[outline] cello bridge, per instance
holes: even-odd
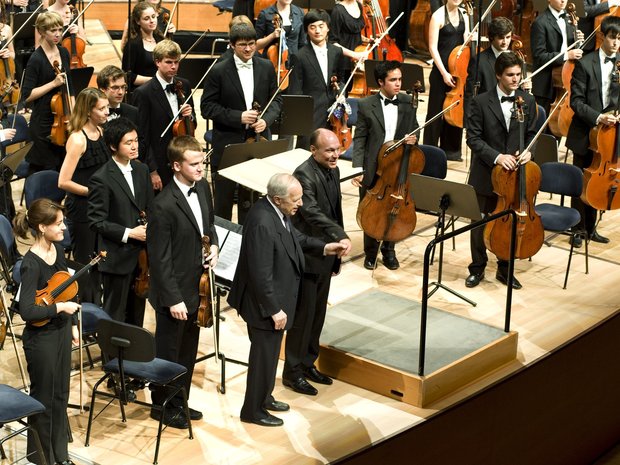
[[[390,194],[391,197],[397,200],[403,200],[403,196],[398,194]]]

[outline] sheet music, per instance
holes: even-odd
[[[227,282],[232,283],[238,262],[241,244],[242,235],[228,230],[215,224],[216,231],[220,244],[219,256],[217,265],[214,270],[216,276]]]

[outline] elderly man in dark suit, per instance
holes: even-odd
[[[304,253],[305,263],[299,302],[292,328],[287,332],[283,378],[283,384],[297,392],[309,395],[316,395],[318,391],[307,380],[329,385],[333,382],[329,377],[319,372],[314,365],[319,355],[319,341],[324,322],[332,274],[339,272],[341,260],[334,256],[318,257]],[[340,175],[337,163],[340,152],[340,144],[336,135],[328,129],[317,129],[310,138],[311,156],[295,170],[294,175],[299,181],[303,189],[303,204],[292,220],[295,227],[300,231],[309,236],[320,238],[327,242],[339,242],[347,246],[346,253],[351,249],[351,243],[344,229],[341,201]]]
[[[590,149],[589,136],[591,129],[600,124],[605,125],[615,125],[620,119],[612,112],[617,108],[620,88],[618,81],[618,72],[616,66],[620,44],[620,17],[609,16],[601,23],[601,31],[604,36],[601,46],[598,50],[585,56],[582,60],[576,63],[571,82],[571,107],[575,113],[570,126],[566,142],[566,146],[573,151],[573,164],[582,169],[590,167],[593,160],[593,153]],[[572,198],[572,206],[581,212],[582,223],[578,226],[588,234],[588,239],[601,243],[608,243],[609,239],[599,234],[596,229],[597,210],[586,204],[579,198]],[[582,244],[582,238],[576,237],[574,246],[579,248]]]
[[[312,96],[314,101],[313,129],[329,127],[327,117],[330,106],[334,103],[337,93],[332,87],[331,82],[332,76],[336,76],[340,82],[342,77],[338,75],[338,64],[342,56],[342,49],[327,42],[330,18],[329,14],[324,10],[311,9],[304,17],[304,27],[310,40],[308,44],[301,48],[295,56],[294,67],[291,73],[290,86],[288,90],[289,94],[307,95]],[[310,144],[308,135],[298,137],[297,147],[308,149]],[[343,83],[339,82],[341,88]]]
[[[525,101],[525,147],[531,142],[536,132],[536,102],[532,96],[518,88],[522,73],[522,63],[513,52],[504,52],[498,56],[494,66],[498,85],[472,100],[467,135],[467,142],[472,152],[472,163],[468,183],[475,188],[480,210],[484,214],[488,214],[494,210],[497,202],[497,196],[493,190],[491,174],[496,164],[508,170],[515,170],[519,164],[529,161],[531,154],[525,153],[520,159],[515,155],[519,148],[519,127],[513,115],[514,97],[522,97]],[[470,242],[472,262],[469,266],[469,274],[465,283],[467,287],[476,287],[484,277],[484,271],[488,260],[483,237],[483,228],[479,227],[471,231]],[[496,277],[501,283],[506,284],[508,277],[508,261],[498,259],[498,267]],[[518,289],[522,287],[516,277],[513,281],[513,288]]]
[[[199,299],[199,282],[205,267],[215,267],[218,253],[218,239],[215,231],[211,192],[208,183],[204,178],[204,155],[200,143],[192,136],[181,136],[172,140],[168,148],[169,161],[175,174],[172,180],[153,201],[148,212],[149,219],[147,241],[150,270],[149,300],[156,313],[156,352],[158,357],[181,364],[187,368],[187,373],[180,380],[189,395],[199,338],[199,327],[196,322]],[[182,398],[172,399],[173,409],[168,408],[164,423],[175,428],[188,428],[188,420],[182,410]],[[163,388],[152,388],[152,400],[155,405],[161,405],[166,396]],[[202,249],[202,236],[209,236],[211,244],[209,255]],[[190,420],[202,419],[202,412],[190,409]],[[161,416],[160,409],[151,409],[151,417],[157,419]]]
[[[319,239],[304,235],[291,225],[290,217],[294,215],[302,205],[302,186],[293,176],[286,174],[275,174],[270,180],[267,187],[267,195],[254,204],[245,222],[239,260],[228,300],[229,304],[237,310],[246,323],[251,343],[245,397],[240,416],[242,421],[265,426],[281,426],[284,422],[267,411],[285,411],[289,409],[288,404],[276,401],[272,395],[283,331],[291,328],[295,317],[301,281],[305,266],[304,251],[319,255],[343,254],[347,246],[337,242],[326,243]]]
[[[134,106],[123,102],[125,96],[127,92],[126,74],[123,70],[113,65],[106,65],[97,75],[97,84],[99,89],[107,95],[110,111],[108,118],[109,121],[122,117],[126,117],[136,125],[138,124],[138,109]]]
[[[153,57],[157,70],[155,76],[147,83],[137,88],[134,92],[134,102],[138,108],[139,114],[140,160],[148,164],[151,174],[152,183],[155,190],[160,190],[169,183],[173,175],[173,169],[169,166],[166,149],[173,136],[171,125],[162,138],[162,132],[166,129],[181,106],[179,118],[188,117],[195,119],[193,112],[193,99],[189,100],[187,104],[183,105],[183,101],[177,93],[177,82],[181,82],[182,95],[186,98],[192,93],[189,81],[183,78],[177,77],[181,55],[181,50],[178,44],[169,40],[163,40],[156,45],[153,51]]]
[[[217,174],[225,146],[244,142],[249,138],[259,134],[268,135],[268,129],[280,112],[281,96],[275,97],[270,106],[265,108],[277,89],[276,77],[273,65],[268,60],[255,56],[256,46],[256,30],[250,25],[244,23],[231,26],[229,36],[234,55],[216,64],[206,78],[201,103],[201,111],[203,118],[213,120],[213,153],[210,161],[214,185],[215,207],[216,215],[230,220],[232,216],[233,199],[236,184]],[[241,224],[250,206],[249,191],[239,187],[238,206],[238,220]],[[254,101],[260,106],[261,111],[253,109]],[[259,118],[262,111],[266,112]]]
[[[108,251],[107,259],[99,264],[103,283],[103,307],[112,318],[139,326],[143,324],[145,300],[136,296],[132,288],[140,251],[144,249],[146,244],[146,226],[140,222],[141,213],[146,211],[154,195],[147,166],[137,161],[138,153],[138,138],[136,126],[126,118],[119,118],[107,123],[104,133],[106,144],[111,150],[112,158],[91,177],[88,199],[88,217],[91,229],[98,233],[98,250]]]
[[[567,21],[565,9],[568,0],[549,0],[549,7],[539,14],[532,24],[531,29],[531,41],[532,57],[535,71],[575,42],[575,34],[578,40],[583,40],[583,34]],[[561,66],[567,59],[580,60],[584,52],[578,48],[574,48],[560,55],[554,62],[532,78],[532,91],[538,104],[542,106],[547,114],[555,97],[555,91],[553,86],[552,73],[554,67]]]

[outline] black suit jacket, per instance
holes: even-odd
[[[184,302],[190,315],[196,312],[199,304],[199,284],[203,269],[203,254],[199,227],[185,197],[175,182],[171,181],[153,201],[147,214],[149,220],[147,238],[150,278],[149,301],[156,311],[167,314],[172,305]],[[215,229],[212,197],[210,187],[205,179],[195,184],[201,208],[204,234],[209,236],[213,245],[219,245]]]
[[[385,129],[381,97],[377,94],[361,99],[359,102],[357,123],[353,142],[354,146],[352,161],[354,167],[363,167],[364,171],[363,183],[367,188],[373,185],[377,167],[377,158],[385,137]],[[399,102],[398,109],[398,120],[394,139],[398,140],[417,128],[416,110],[411,107],[411,96],[400,93],[397,97]]]
[[[477,94],[477,96],[497,86],[497,81],[494,69],[496,58],[491,46],[480,53],[478,63],[478,81],[480,84]],[[465,98],[465,123],[467,123],[470,112],[471,99],[474,97],[474,88],[476,81],[475,77],[476,65],[476,58],[475,55],[469,60],[468,70],[468,74],[466,82],[464,98]]]
[[[472,162],[468,184],[473,186],[478,194],[488,196],[493,195],[493,188],[491,180],[491,172],[495,165],[495,160],[499,154],[515,154],[519,149],[519,126],[515,119],[511,120],[509,131],[507,129],[497,92],[497,88],[492,88],[487,92],[476,97],[472,100],[470,120],[468,125],[467,142],[472,151]],[[537,107],[533,96],[518,89],[515,96],[522,96],[527,106],[525,110],[525,142],[524,149],[536,135]]]
[[[585,39],[593,32],[595,17],[604,14],[609,13],[609,5],[607,1],[604,1],[600,3],[596,3],[596,0],[583,0],[586,16],[583,18],[579,18],[578,25],[579,29],[583,32]],[[592,37],[583,47],[583,50],[587,52],[594,50],[596,45],[596,37]]]
[[[562,44],[562,36],[556,20],[548,7],[533,21],[531,28],[531,46],[533,58],[534,69],[537,69],[546,63],[560,52]],[[564,62],[563,56],[559,56],[554,62],[538,74],[532,78],[532,93],[537,97],[541,97],[550,99],[554,99],[554,92],[552,78],[552,71],[554,66],[562,66]],[[574,42],[575,27],[571,24],[567,22],[566,29],[568,47]]]
[[[348,237],[344,229],[341,202],[340,175],[338,167],[333,170],[336,183],[338,200],[335,204],[330,201],[326,180],[321,168],[311,155],[309,158],[296,168],[294,175],[299,181],[303,189],[303,205],[292,218],[292,222],[298,230],[309,236],[319,238],[327,242],[337,242]],[[334,256],[321,257],[310,254],[305,254],[306,272],[311,273],[330,273],[334,267],[339,268],[339,260]]]
[[[342,87],[342,76],[339,75],[338,65],[342,56],[342,49],[332,44],[327,45],[327,71],[328,82],[326,83],[314,50],[310,42],[300,49],[293,60],[294,67],[291,73],[290,86],[287,93],[298,95],[309,95],[313,97],[314,101],[313,128],[327,127],[327,120],[328,110],[335,100],[336,94],[332,88],[330,81],[332,76],[336,74],[341,89]]]
[[[172,127],[161,137],[162,133],[174,116],[164,90],[157,78],[153,77],[149,82],[137,88],[134,93],[134,102],[138,109],[138,123],[140,160],[147,164],[151,172],[157,171],[163,181],[166,185],[172,177],[172,173],[167,156],[167,149],[169,142],[173,139]],[[191,92],[189,81],[183,78],[175,77],[175,81],[180,80],[183,84],[183,92],[186,98]],[[193,98],[188,102],[193,108]],[[184,102],[179,101],[179,106]]]
[[[306,236],[292,227],[292,233],[287,231],[274,208],[264,197],[254,204],[245,220],[240,255],[228,300],[229,304],[236,309],[249,326],[267,330],[275,330],[272,316],[282,310],[287,314],[286,329],[290,329],[294,320],[301,278],[303,274],[305,261],[302,249],[318,254],[322,254],[325,243],[318,239]]]
[[[577,154],[583,155],[589,150],[589,134],[591,129],[596,126],[596,120],[603,111],[601,65],[599,51],[597,50],[576,61],[571,81],[571,95],[570,104],[575,114],[571,122],[566,142],[566,146]],[[620,59],[618,53],[616,59]]]
[[[213,153],[211,159],[211,166],[218,168],[223,151],[226,145],[245,142],[246,136],[250,134],[241,122],[241,114],[247,110],[242,87],[233,56],[217,63],[207,76],[201,101],[201,111],[203,118],[213,120]],[[254,56],[252,60],[254,83],[254,92],[253,101],[257,101],[263,110],[277,89],[275,70],[270,61]],[[269,127],[280,114],[281,96],[277,95],[263,117]]]
[[[99,263],[99,269],[103,272],[121,275],[129,274],[135,269],[139,251],[144,246],[143,242],[128,239],[128,243],[123,243],[122,239],[126,228],[133,228],[139,224],[140,212],[146,212],[149,204],[153,198],[153,192],[148,167],[137,161],[131,161],[132,174],[135,196],[132,192],[117,164],[111,159],[105,164],[91,177],[88,198],[88,217],[91,229],[98,233],[98,241],[97,250],[105,250],[107,254],[106,260]]]
[[[121,101],[120,108],[120,115],[129,119],[135,124],[137,125],[139,124],[138,115],[138,108],[132,105],[122,102]]]

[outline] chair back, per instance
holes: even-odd
[[[541,134],[536,143],[533,153],[533,160],[540,166],[549,162],[558,162],[558,145],[557,140],[554,136],[547,134]]]
[[[347,98],[346,101],[350,106],[351,108],[351,113],[348,117],[348,125],[351,127],[355,126],[357,122],[357,118],[359,103],[359,99],[357,98]]]
[[[573,197],[580,197],[583,187],[583,174],[580,168],[573,165],[559,162],[549,162],[540,166],[541,170],[541,180],[540,191],[555,194],[563,195]]]
[[[24,191],[25,195],[26,207],[29,208],[33,201],[42,198],[47,198],[56,202],[61,203],[65,196],[66,192],[58,187],[58,179],[59,173],[52,170],[46,170],[34,173],[27,178],[24,185]]]
[[[444,150],[434,146],[426,145],[418,145],[424,154],[425,158],[425,164],[422,172],[421,173],[422,175],[439,179],[445,179],[447,174],[447,157]]]
[[[130,324],[109,319],[100,319],[97,326],[98,339],[97,341],[103,353],[107,355],[110,359],[115,358],[120,358],[120,353],[122,348],[122,359],[126,361],[143,362],[151,362],[155,357],[155,343],[153,335],[146,329]]]

